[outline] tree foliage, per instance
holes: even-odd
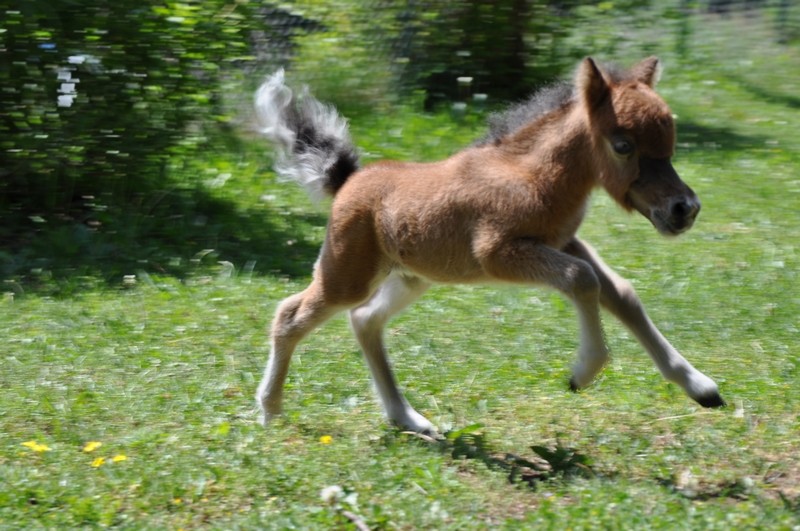
[[[323,31],[302,37],[300,43],[302,49],[295,73],[312,84],[319,93],[346,107],[375,106],[389,95],[402,97],[421,92],[428,110],[443,102],[463,100],[477,93],[487,94],[494,101],[515,100],[526,96],[537,86],[559,77],[581,57],[591,53],[609,55],[628,41],[627,30],[651,0],[621,0],[613,2],[586,2],[558,0],[410,0],[403,2],[391,0],[354,1],[350,0],[329,0],[325,2],[298,0],[292,4],[307,17],[324,23]]]
[[[393,37],[393,55],[405,67],[400,71],[407,84],[426,89],[428,106],[437,101],[463,98],[472,93],[483,93],[500,100],[513,100],[527,96],[534,86],[553,80],[583,55],[598,52],[597,45],[600,40],[606,53],[624,41],[623,21],[635,10],[649,4],[649,0],[625,0],[614,2],[585,2],[557,0],[412,0],[397,12],[401,30]],[[587,22],[594,21],[598,28],[607,28],[611,38],[605,38],[596,31],[586,32]],[[583,26],[583,35],[576,35],[574,29]]]
[[[36,0],[2,5],[2,60],[0,64],[0,106],[3,110],[0,127],[0,195],[7,206],[24,202],[55,210],[83,195],[111,193],[123,196],[161,180],[168,160],[177,150],[190,148],[203,140],[205,125],[227,121],[220,101],[226,75],[253,60],[251,40],[255,27],[265,31],[250,3],[209,0],[201,2],[159,2],[136,0]]]

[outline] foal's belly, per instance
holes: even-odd
[[[437,283],[462,283],[477,282],[486,278],[482,267],[472,252],[471,240],[466,233],[432,231],[425,234],[418,235],[397,233],[385,239],[385,252],[396,267]]]
[[[481,263],[481,258],[488,251],[482,248],[482,238],[467,226],[457,230],[451,227],[446,229],[431,230],[423,234],[416,234],[405,231],[397,231],[382,238],[383,251],[395,269],[407,271],[415,275],[437,283],[478,283],[492,280]],[[505,240],[510,243],[517,239],[533,240],[551,248],[561,250],[574,238],[575,230],[570,230],[566,229],[546,236],[540,234],[498,235],[498,239],[487,247],[493,247]]]

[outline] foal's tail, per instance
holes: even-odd
[[[311,96],[305,87],[297,96],[284,83],[284,73],[282,68],[268,78],[255,93],[255,109],[260,132],[276,146],[277,158],[275,168],[279,175],[293,180],[304,186],[312,197],[319,198],[324,195],[335,195],[350,175],[359,168],[359,157],[349,134],[347,122],[338,114],[334,107],[322,103]]]

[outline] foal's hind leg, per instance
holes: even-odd
[[[326,239],[314,271],[313,281],[306,290],[283,301],[279,306],[272,324],[270,357],[262,380],[257,390],[256,399],[263,412],[263,420],[265,424],[273,417],[281,413],[283,386],[292,354],[299,341],[315,328],[339,311],[357,306],[369,298],[379,280],[386,275],[387,267],[375,236],[371,216],[356,208],[348,208],[348,203],[333,209]]]
[[[576,238],[566,247],[565,251],[589,263],[594,269],[599,279],[601,288],[600,299],[601,303],[627,326],[645,348],[665,378],[680,385],[689,396],[705,407],[717,407],[725,404],[719,393],[717,385],[714,381],[693,367],[668,341],[653,324],[630,283],[618,275],[606,265],[595,251],[586,243]]]
[[[261,382],[256,393],[256,400],[263,413],[262,422],[265,426],[274,417],[282,412],[283,388],[292,354],[302,338],[342,308],[326,301],[317,278],[307,289],[284,300],[279,306],[274,317],[271,330],[271,347],[270,356]]]
[[[263,412],[264,425],[273,417],[281,413],[283,387],[291,357],[295,348],[302,338],[337,312],[360,304],[368,298],[381,274],[380,254],[368,252],[374,249],[374,239],[368,231],[358,231],[364,227],[350,224],[348,235],[352,236],[335,241],[329,234],[315,269],[313,281],[306,290],[286,299],[279,305],[272,324],[270,357],[262,380],[257,390],[256,399]]]
[[[376,389],[388,418],[399,426],[414,432],[434,434],[436,429],[429,421],[410,406],[398,388],[389,363],[383,341],[384,326],[392,315],[396,314],[419,297],[429,287],[428,283],[418,278],[393,274],[384,282],[366,303],[350,311],[351,324],[370,368]]]

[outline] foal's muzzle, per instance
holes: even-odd
[[[701,207],[700,200],[690,187],[682,181],[668,159],[653,159],[642,157],[639,162],[640,177],[631,185],[627,195],[631,205],[638,211],[650,220],[659,232],[666,235],[675,235],[683,233],[692,227]]]
[[[651,221],[661,233],[676,235],[686,231],[691,228],[701,208],[701,204],[696,195],[692,194],[689,196],[672,198],[669,203],[666,209],[652,209]]]

